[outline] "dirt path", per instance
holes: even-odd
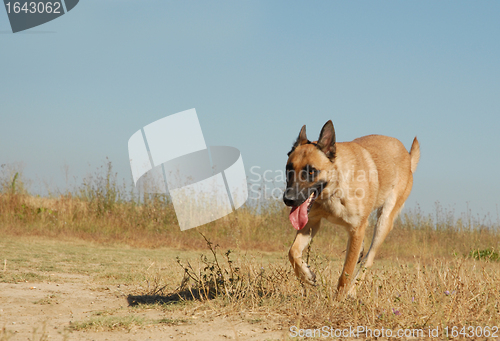
[[[57,273],[58,282],[42,282],[0,283],[0,340],[214,340],[282,340],[285,336],[285,329],[268,317],[244,315],[234,316],[221,316],[212,311],[187,312],[182,310],[145,309],[129,307],[127,300],[131,288],[119,285],[111,286],[96,285],[89,276],[82,275]],[[141,322],[127,325],[131,318]],[[70,328],[71,324],[80,328]]]

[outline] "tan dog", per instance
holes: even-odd
[[[377,251],[392,228],[393,223],[403,206],[411,191],[413,182],[413,174],[416,170],[420,155],[419,143],[415,137],[409,154],[400,141],[394,138],[378,135],[370,135],[356,139],[351,142],[336,143],[333,123],[329,120],[323,127],[317,142],[311,142],[307,139],[305,125],[301,129],[300,133],[288,156],[287,167],[287,186],[283,198],[286,205],[292,207],[289,219],[298,231],[288,255],[298,279],[310,284],[315,285],[315,275],[302,258],[302,253],[319,229],[322,218],[345,228],[349,234],[345,264],[338,283],[338,294],[342,295],[348,289],[351,294],[355,292],[354,281],[359,272],[354,275],[356,264],[361,261],[360,267],[371,267]],[[371,212],[376,209],[378,219],[369,251],[363,259],[362,254],[363,241]]]

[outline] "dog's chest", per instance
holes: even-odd
[[[331,197],[326,201],[321,204],[321,209],[324,213],[323,217],[332,223],[338,225],[344,225],[357,226],[360,222],[360,217],[355,208],[346,206],[344,201],[337,197]]]

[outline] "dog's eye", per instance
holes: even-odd
[[[306,177],[306,180],[310,182],[314,181],[316,176],[318,175],[319,171],[314,168],[313,166],[307,165],[304,169]]]
[[[309,171],[308,174],[308,179],[309,181],[313,181],[317,173],[317,171],[313,170],[315,171]]]

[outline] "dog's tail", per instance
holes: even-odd
[[[417,139],[417,137],[415,137],[412,144],[410,151],[411,168],[411,172],[414,173],[416,170],[420,157],[420,148],[419,143]]]

